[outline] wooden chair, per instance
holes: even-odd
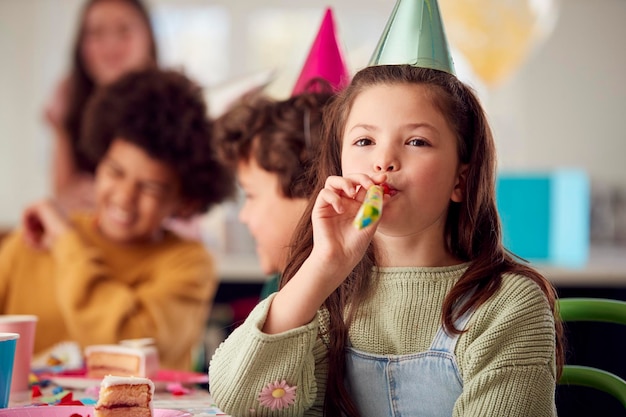
[[[626,302],[617,300],[594,298],[563,298],[558,301],[558,311],[563,322],[585,321],[605,322],[626,325]],[[615,397],[626,409],[626,381],[615,374],[593,367],[573,365],[565,365],[559,383],[565,385],[576,385],[594,388],[605,392]]]

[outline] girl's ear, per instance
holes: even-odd
[[[461,202],[465,199],[466,187],[466,180],[468,168],[468,164],[461,164],[458,171],[457,178],[454,188],[451,195],[451,200],[454,202]]]

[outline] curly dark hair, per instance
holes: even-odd
[[[322,110],[333,96],[332,90],[328,87],[328,91],[315,92],[306,92],[286,100],[278,101],[259,94],[248,95],[226,113],[215,121],[215,138],[218,148],[218,153],[224,162],[234,171],[240,161],[247,161],[253,158],[263,170],[277,174],[283,195],[288,198],[305,198],[310,196],[315,189],[308,175],[321,138]]]
[[[203,212],[235,194],[234,175],[217,157],[212,136],[212,124],[207,115],[207,110],[201,88],[184,75],[174,71],[149,69],[127,74],[116,82],[97,91],[87,105],[80,143],[81,149],[96,164],[102,160],[113,140],[121,138],[141,148],[150,156],[169,165],[179,175],[182,197],[198,203],[198,212]]]

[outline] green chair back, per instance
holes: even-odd
[[[593,298],[564,298],[557,301],[557,308],[562,321],[566,322],[579,321],[591,321],[612,323],[626,325],[626,302],[617,300]],[[626,409],[626,381],[618,376],[606,371],[592,367],[572,365],[565,365],[558,384],[583,386],[597,389],[605,392],[615,397]]]

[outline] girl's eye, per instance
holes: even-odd
[[[408,145],[413,146],[419,146],[417,147],[423,146],[427,146],[428,144],[424,139],[418,138],[411,138],[407,143]]]
[[[367,138],[361,138],[357,140],[356,140],[354,144],[354,145],[359,146],[365,146],[370,145],[374,142],[371,139]]]

